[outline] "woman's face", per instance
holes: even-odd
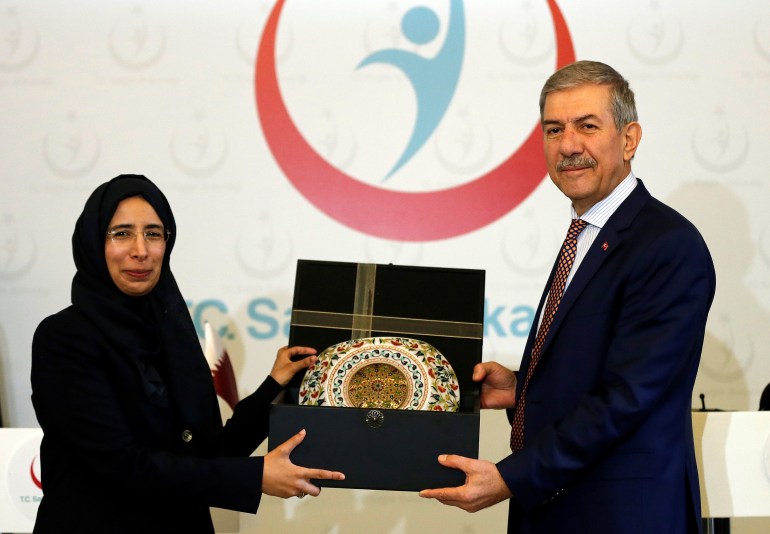
[[[116,286],[124,293],[131,296],[142,296],[150,292],[156,285],[160,277],[166,243],[164,239],[149,239],[145,236],[165,236],[165,230],[161,221],[154,209],[144,198],[138,196],[125,199],[119,203],[108,227],[105,239],[105,257],[109,273]]]

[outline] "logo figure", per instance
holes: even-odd
[[[9,6],[0,17],[0,70],[7,71],[20,71],[32,63],[39,50],[40,38],[38,32],[27,25],[18,14],[16,6]]]
[[[191,120],[174,131],[170,144],[171,155],[178,168],[190,176],[195,177],[209,176],[215,173],[227,159],[229,147],[226,133],[221,129],[211,124],[203,111],[195,111]]]
[[[443,117],[456,90],[464,54],[465,42],[465,24],[462,0],[451,0],[449,20],[447,34],[441,50],[432,58],[427,58],[413,52],[397,49],[386,49],[372,53],[359,64],[358,68],[379,63],[391,65],[401,70],[407,77],[415,93],[417,100],[417,115],[410,139],[400,158],[388,173],[383,181],[388,179],[416,154],[435,130]],[[439,31],[440,24],[437,14],[431,9],[421,6],[410,9],[403,17],[401,28],[404,35],[414,45],[424,45],[434,40]]]
[[[749,137],[746,129],[733,129],[731,123],[727,119],[727,115],[724,109],[720,104],[711,115],[705,118],[703,124],[693,131],[691,144],[694,156],[699,163],[707,169],[718,172],[725,172],[734,170],[740,167],[745,160],[749,150]]]
[[[399,192],[369,185],[348,175],[332,165],[309,144],[293,121],[280,90],[276,62],[276,40],[279,22],[286,0],[277,0],[263,31],[258,51],[255,75],[255,94],[259,119],[269,148],[284,174],[309,201],[326,214],[341,223],[372,236],[403,241],[430,241],[458,236],[480,228],[504,216],[530,195],[548,173],[542,156],[542,131],[537,120],[520,146],[495,168],[463,184],[438,191],[418,192]],[[556,41],[556,69],[575,61],[575,53],[567,24],[554,0],[545,0],[551,13]]]
[[[116,62],[126,68],[133,70],[142,70],[156,63],[163,54],[166,46],[166,35],[162,28],[151,25],[142,6],[136,5],[131,10],[129,14],[120,16],[119,20],[113,27],[109,35],[109,49]]]
[[[672,61],[680,54],[684,44],[684,32],[681,22],[674,20],[664,12],[656,2],[652,2],[649,12],[633,14],[627,29],[627,40],[631,53],[640,61],[652,65],[663,65]]]
[[[36,258],[36,247],[34,239],[24,227],[19,225],[10,214],[1,214],[0,219],[0,281],[15,280],[28,273]]]
[[[43,157],[50,170],[64,178],[78,178],[87,174],[93,169],[100,157],[100,140],[89,125],[82,122],[76,111],[69,111],[63,119],[51,125],[51,130],[46,136],[43,142]]]

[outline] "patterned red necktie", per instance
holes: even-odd
[[[513,453],[524,448],[524,413],[526,401],[526,394],[530,380],[540,357],[543,344],[562,297],[570,271],[575,259],[577,247],[577,238],[588,223],[580,219],[573,219],[561,249],[557,267],[549,292],[541,323],[532,349],[531,358],[527,371],[520,398],[517,402],[512,425],[510,444]]]

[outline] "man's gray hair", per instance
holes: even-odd
[[[608,85],[610,90],[610,109],[618,132],[627,124],[638,120],[633,90],[629,86],[628,81],[613,68],[601,62],[582,60],[565,66],[555,72],[546,82],[541,92],[539,101],[541,122],[543,118],[546,97],[552,93],[573,88],[584,85]]]

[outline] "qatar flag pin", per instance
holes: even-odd
[[[602,245],[601,247],[603,251],[607,251],[609,247],[608,242],[605,241]]]

